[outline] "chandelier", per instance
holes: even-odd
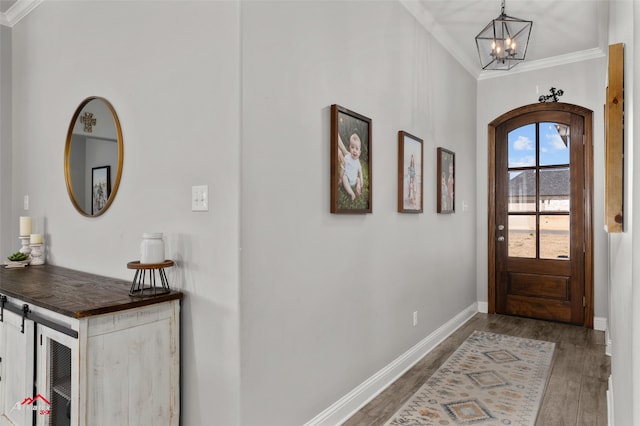
[[[502,0],[501,13],[498,17],[492,20],[475,38],[482,69],[487,70],[509,70],[522,61],[524,61],[533,22],[509,16],[505,14],[505,0]]]

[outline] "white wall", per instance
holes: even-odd
[[[634,173],[635,168],[640,170],[640,155],[636,155],[634,147],[637,142],[637,133],[634,128],[640,129],[640,118],[635,111],[640,105],[640,84],[635,82],[640,82],[640,66],[636,63],[640,55],[640,31],[636,23],[640,22],[640,7],[637,2],[633,2],[633,21],[630,25],[633,29],[633,40],[628,50],[631,56],[626,62],[630,68],[626,72],[629,77],[625,84],[631,95],[627,97],[631,100],[628,117],[633,117],[629,126],[627,143],[631,155],[628,161],[632,164],[628,179],[633,181],[630,188],[633,192],[633,200],[640,200],[640,173]],[[631,423],[640,423],[640,406],[637,402],[640,395],[640,232],[632,233],[633,243],[633,256],[632,261],[633,275],[632,311],[631,326],[632,330],[631,353],[632,388],[630,394],[626,395],[633,408],[633,418]],[[630,208],[633,223],[640,223],[640,208]],[[625,417],[625,412],[620,414]]]
[[[482,79],[478,81],[477,134],[478,145],[477,166],[477,183],[476,187],[478,196],[477,227],[477,288],[479,301],[487,301],[488,256],[487,252],[488,182],[488,144],[487,140],[488,124],[501,115],[518,107],[538,102],[538,96],[548,94],[551,87],[565,91],[560,101],[585,107],[593,111],[594,177],[593,223],[594,227],[594,317],[606,318],[608,310],[607,273],[608,275],[606,234],[603,229],[603,214],[604,196],[603,192],[604,176],[603,164],[604,157],[603,107],[605,96],[606,57],[533,71],[517,72],[517,66],[511,74],[497,78]]]
[[[640,157],[635,155],[634,130],[638,120],[634,112],[640,95],[635,84],[636,78],[640,70],[635,64],[636,52],[640,45],[633,20],[640,18],[640,7],[632,0],[610,2],[609,17],[609,44],[625,43],[625,106],[625,127],[624,131],[625,145],[625,155],[624,234],[609,234],[609,257],[611,273],[609,279],[610,309],[610,336],[612,343],[612,391],[614,398],[614,419],[615,425],[639,424],[640,418],[637,401],[640,390],[640,360],[637,346],[640,342],[638,335],[638,322],[640,318],[640,275],[638,275],[638,257],[640,253],[640,235],[633,232],[633,224],[639,219],[640,210],[632,208],[634,199],[640,199],[636,194],[640,187],[636,182],[640,179],[640,175],[634,172],[634,168],[640,168]]]
[[[17,241],[18,216],[28,214],[34,218],[34,232],[45,232],[50,263],[130,280],[126,262],[137,258],[141,233],[161,230],[167,237],[167,255],[180,265],[169,274],[172,286],[185,292],[182,320],[183,424],[296,425],[310,419],[475,301],[475,82],[410,16],[398,2],[168,2],[44,2],[12,29],[13,66],[2,74],[13,72],[12,141],[3,136],[2,153],[13,151],[12,161],[1,157],[3,173],[11,165],[12,192],[2,192],[2,204],[10,206],[10,220],[0,223],[2,241]],[[113,104],[120,118],[124,139],[124,169],[120,189],[109,211],[96,219],[77,214],[67,197],[63,169],[64,142],[69,121],[79,103],[90,95],[103,96]],[[329,106],[334,102],[373,118],[373,215],[329,215]],[[417,215],[397,214],[397,131],[406,130],[425,140],[425,213]],[[440,145],[456,152],[458,213],[451,215],[435,214],[435,150]],[[190,212],[190,186],[196,184],[210,185],[210,212]],[[22,210],[23,195],[30,195],[30,211]],[[419,325],[412,327],[412,311],[419,311]]]
[[[633,29],[633,40],[627,50],[627,54],[631,56],[625,63],[627,67],[624,72],[629,76],[625,81],[625,85],[629,90],[631,96],[625,95],[631,102],[627,109],[628,113],[627,117],[633,117],[627,127],[627,136],[626,147],[628,147],[630,157],[626,160],[631,164],[628,178],[631,182],[632,200],[640,200],[640,173],[634,173],[633,170],[640,170],[640,155],[636,154],[637,135],[636,128],[640,129],[640,116],[634,111],[640,107],[640,93],[635,82],[640,82],[640,65],[637,61],[640,57],[640,30],[636,23],[640,21],[640,7],[637,2],[633,2],[633,19],[630,24]],[[640,395],[640,253],[640,232],[636,232],[631,234],[633,239],[633,255],[631,263],[633,272],[633,291],[631,301],[631,328],[632,332],[631,349],[631,391],[626,395],[627,401],[633,408],[633,417],[630,423],[640,423],[640,406],[637,402]],[[630,212],[632,223],[640,223],[640,209],[631,205]],[[624,368],[619,368],[620,374],[624,374]],[[621,413],[618,415],[625,417],[628,413]]]
[[[242,284],[241,293],[242,399],[243,425],[297,425],[311,419],[476,300],[475,229],[476,205],[475,82],[412,17],[397,1],[359,2],[306,1],[302,2],[247,2],[242,4],[242,129]],[[335,103],[372,118],[373,180],[373,213],[366,215],[330,215],[330,104]],[[397,214],[397,131],[407,131],[425,140],[425,201],[423,214]],[[435,214],[435,155],[438,145],[456,152],[457,213],[450,215]],[[419,311],[419,326],[412,327],[412,311]],[[469,208],[462,212],[463,200]]]
[[[20,249],[19,245],[10,245],[11,237],[3,230],[8,227],[12,220],[11,200],[8,196],[11,192],[12,156],[11,134],[12,128],[12,120],[11,101],[12,97],[11,80],[11,29],[0,25],[0,195],[0,240],[0,253],[12,253]]]
[[[235,2],[171,2],[57,1],[43,3],[13,27],[13,192],[10,197],[3,186],[2,203],[11,205],[11,220],[2,227],[2,242],[17,246],[18,216],[28,213],[34,218],[34,232],[45,231],[50,263],[129,280],[133,279],[126,262],[139,258],[139,244],[143,232],[164,232],[167,238],[167,256],[177,261],[179,266],[170,271],[170,285],[185,292],[182,314],[182,417],[184,425],[239,424],[239,212],[240,160],[239,99],[240,73],[239,3]],[[120,189],[109,211],[97,218],[85,218],[76,212],[67,195],[63,167],[65,139],[71,117],[82,100],[91,95],[103,96],[113,104],[122,124],[124,143],[124,167]],[[191,213],[191,185],[209,184],[210,212]],[[28,212],[22,210],[22,197],[28,193],[32,205]]]

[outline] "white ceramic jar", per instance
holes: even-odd
[[[144,233],[140,248],[140,264],[155,264],[164,262],[165,259],[163,233]]]

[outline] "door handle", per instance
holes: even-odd
[[[497,241],[502,242],[506,239],[505,238],[504,236],[499,236],[497,239]]]
[[[500,231],[504,230],[504,225],[499,225],[498,224],[497,229]]]

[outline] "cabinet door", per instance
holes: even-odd
[[[37,383],[38,390],[49,402],[48,416],[36,416],[36,425],[54,425],[59,426],[78,425],[78,404],[79,400],[78,385],[78,345],[77,340],[59,332],[38,324],[37,329],[38,342],[37,355],[38,362]]]
[[[3,313],[3,320],[0,324],[0,355],[1,359],[0,372],[0,415],[17,425],[27,425],[32,424],[34,409],[32,402],[37,395],[33,395],[34,371],[34,340],[35,336],[34,323],[29,320],[24,320],[24,330],[22,330],[23,318],[5,309]]]

